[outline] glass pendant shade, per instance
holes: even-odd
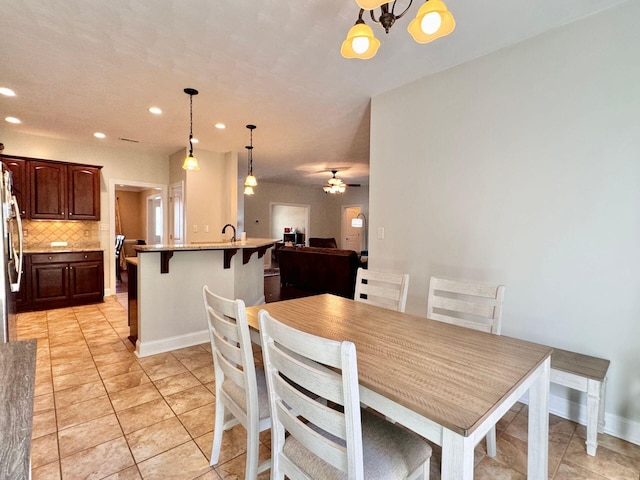
[[[254,195],[254,191],[252,186],[245,186],[244,193],[244,195]]]
[[[455,27],[455,21],[452,14],[448,10],[445,4],[440,0],[427,0],[419,10],[416,16],[410,23],[407,29],[417,43],[425,44],[451,33]]]
[[[246,178],[244,185],[248,187],[252,187],[257,186],[257,181],[255,177],[251,174],[249,174]]]
[[[356,4],[361,8],[365,10],[372,10],[379,7],[384,4],[389,2],[388,1],[372,0],[356,0]]]
[[[342,44],[341,51],[341,55],[345,58],[350,58],[369,59],[375,56],[380,45],[380,41],[375,37],[371,28],[367,25],[363,23],[356,23],[349,31],[345,40]]]
[[[197,159],[190,154],[185,158],[185,159],[183,163],[182,168],[186,170],[199,170]]]

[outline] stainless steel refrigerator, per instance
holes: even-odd
[[[23,235],[19,208],[15,197],[12,192],[12,173],[2,165],[2,174],[0,178],[0,198],[2,214],[0,245],[2,252],[0,256],[0,312],[2,319],[2,335],[0,339],[3,343],[16,340],[17,336],[16,326],[15,295],[19,291],[21,279],[23,262]]]

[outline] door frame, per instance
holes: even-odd
[[[104,284],[109,287],[105,292],[105,296],[111,295],[115,295],[116,291],[115,264],[114,252],[115,238],[115,212],[116,188],[121,186],[134,187],[149,189],[153,188],[158,189],[163,201],[163,206],[168,205],[168,188],[166,184],[153,183],[119,179],[110,179],[108,188],[109,222],[106,226],[102,221],[99,225],[101,241],[102,246],[106,243],[109,246],[104,255],[106,266],[104,269],[105,274],[109,273],[108,282],[106,278]],[[163,209],[163,238],[167,240],[168,226],[168,210],[165,206]],[[105,230],[108,230],[108,238],[105,243],[103,235]]]
[[[360,213],[364,215],[363,206],[362,204],[353,204],[349,205],[344,205],[341,207],[340,226],[341,230],[340,232],[341,236],[339,246],[339,248],[344,248],[344,244],[346,236],[346,233],[344,228],[346,213],[347,209],[352,208],[358,208]],[[366,233],[363,225],[362,233],[360,236],[360,249],[357,253],[359,254],[366,246],[364,241]]]

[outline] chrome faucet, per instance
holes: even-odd
[[[236,241],[236,228],[231,224],[226,224],[223,228],[221,233],[224,234],[227,228],[227,227],[231,227],[233,231],[233,235],[231,239],[231,243],[235,243]]]

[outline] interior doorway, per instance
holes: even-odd
[[[161,195],[152,195],[147,197],[146,220],[147,229],[146,242],[148,244],[163,244],[163,207]]]
[[[361,205],[354,205],[350,206],[343,206],[342,210],[341,233],[342,231],[341,246],[342,249],[353,250],[359,253],[366,248],[364,244],[365,231],[366,227],[364,223],[359,227],[353,226],[352,220],[358,218],[362,211]],[[363,213],[360,218],[364,217]]]
[[[153,238],[165,242],[168,237],[167,219],[169,215],[164,207],[167,203],[168,190],[167,185],[127,180],[110,179],[108,188],[109,200],[109,224],[101,223],[100,228],[106,235],[108,229],[108,240],[104,239],[111,248],[105,249],[105,295],[113,295],[117,293],[116,277],[115,246],[116,228],[116,201],[119,205],[120,217],[120,233],[125,235],[125,242],[123,252],[125,256],[135,256],[133,245],[143,242],[150,244]],[[154,224],[152,229],[153,237],[149,237],[147,197],[159,197],[160,208],[152,207]],[[126,297],[122,300],[126,302]]]
[[[179,244],[184,243],[184,193],[183,181],[170,185],[169,200],[169,242],[173,244]]]
[[[310,205],[304,205],[273,203],[271,205],[271,222],[270,220],[272,238],[278,238],[282,239],[286,228],[294,229],[296,233],[303,233],[303,243],[306,243],[309,231]]]

